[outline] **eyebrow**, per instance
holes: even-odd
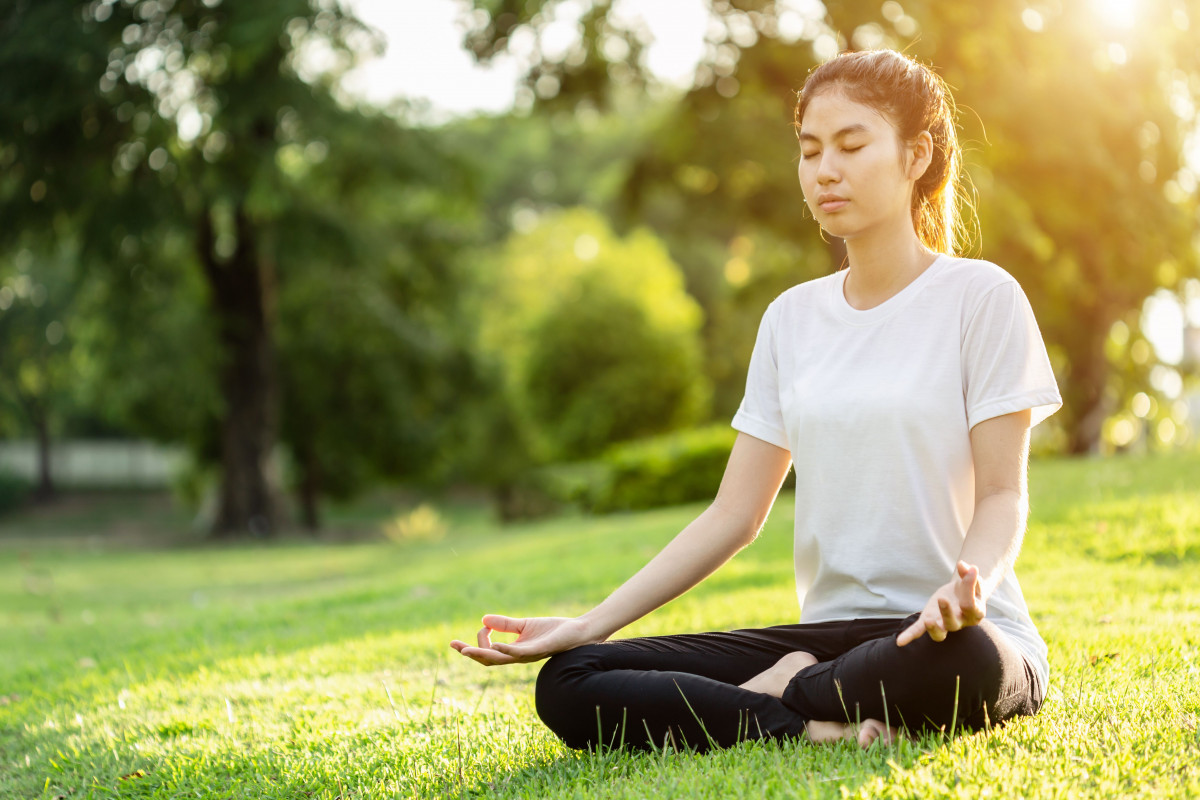
[[[832,138],[837,139],[853,133],[869,133],[870,129],[861,123],[857,123],[852,125],[845,127],[835,133]],[[812,134],[801,131],[798,138],[802,141],[819,141],[819,138]]]

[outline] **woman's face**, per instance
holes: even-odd
[[[823,92],[810,101],[801,120],[799,178],[808,205],[818,223],[833,236],[852,239],[870,231],[911,224],[910,200],[913,185],[918,172],[911,179],[903,169],[900,143],[896,128],[889,120],[870,107],[851,100],[837,89]],[[912,163],[912,152],[906,154],[905,163]],[[918,167],[923,171],[924,166],[917,163],[910,166],[910,171]]]

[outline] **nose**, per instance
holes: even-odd
[[[816,178],[819,184],[825,184],[837,181],[841,177],[837,167],[836,158],[827,150],[820,154],[816,172]]]

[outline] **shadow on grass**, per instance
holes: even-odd
[[[560,756],[496,775],[484,781],[461,781],[455,776],[446,776],[428,789],[431,796],[514,797],[578,796],[582,787],[592,788],[598,796],[614,797],[681,796],[698,792],[731,796],[794,796],[802,786],[810,796],[842,797],[876,778],[885,778],[897,770],[908,769],[934,747],[910,743],[890,747],[876,746],[865,752],[851,744],[812,745],[798,739],[748,741],[730,748],[700,752],[667,748],[651,752],[603,748]]]
[[[536,753],[515,769],[502,764],[524,757],[522,753],[468,753],[459,761],[444,758],[421,763],[428,754],[405,751],[398,735],[383,734],[303,744],[286,740],[257,747],[235,749],[227,745],[212,753],[181,752],[153,759],[122,747],[119,753],[99,743],[80,749],[66,749],[58,754],[57,768],[45,775],[12,775],[9,784],[0,779],[0,789],[18,793],[11,796],[39,797],[44,787],[52,797],[105,789],[119,797],[172,796],[376,797],[576,797],[585,794],[607,797],[673,797],[700,794],[728,796],[785,796],[840,797],[872,781],[912,767],[929,751],[912,744],[861,751],[852,745],[815,746],[795,741],[748,742],[728,749],[703,753],[665,751],[654,753],[612,751],[557,754]]]

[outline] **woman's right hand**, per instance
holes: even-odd
[[[487,666],[538,661],[553,654],[585,644],[604,641],[587,630],[583,622],[579,618],[552,617],[513,618],[488,613],[482,617],[483,627],[477,634],[477,646],[471,646],[460,640],[452,640],[451,646],[463,655]],[[518,638],[511,643],[491,642],[490,637],[491,630],[518,634]]]

